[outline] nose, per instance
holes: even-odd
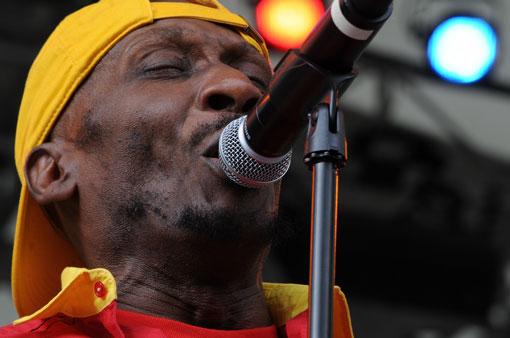
[[[207,71],[205,78],[199,91],[197,98],[197,106],[202,110],[209,110],[239,113],[248,113],[254,107],[261,95],[260,91],[251,81],[247,76],[240,71],[227,65],[217,65]]]

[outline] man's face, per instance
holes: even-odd
[[[172,239],[200,235],[225,237],[232,233],[249,236],[269,232],[276,210],[278,184],[258,189],[242,188],[229,181],[221,170],[217,157],[218,141],[222,129],[229,122],[248,112],[269,84],[271,69],[263,56],[232,30],[209,22],[187,19],[164,19],[136,30],[121,40],[105,57],[88,80],[85,98],[79,99],[76,104],[84,113],[72,130],[78,148],[79,192],[80,216],[86,227],[80,230],[83,241],[93,240],[99,230],[103,236],[105,229],[96,228],[96,223],[110,223],[115,235],[128,243],[145,235],[147,242],[161,238]]]

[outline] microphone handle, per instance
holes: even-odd
[[[305,56],[311,61],[333,72],[349,72],[356,61],[391,14],[392,11],[391,0],[334,0],[328,11],[323,17],[301,46],[300,51]],[[358,11],[355,5],[362,6],[363,12]],[[374,13],[379,14],[373,18]],[[368,12],[370,16],[365,16]],[[385,9],[381,10],[382,5]]]
[[[248,116],[244,130],[247,143],[255,153],[268,158],[281,157],[289,151],[296,139],[307,124],[307,113],[325,97],[331,89],[329,79],[320,71],[311,71],[304,59],[334,74],[350,73],[354,63],[380,28],[390,15],[392,10],[391,0],[334,0],[331,6],[305,41],[299,50],[290,50],[275,68],[275,74],[270,84],[268,92],[259,100],[254,110]],[[360,9],[354,7],[354,2]],[[379,13],[377,17],[372,16]]]
[[[367,18],[376,18],[382,16],[387,12],[389,7],[393,0],[381,0],[377,1],[369,0],[350,0],[353,6],[360,15]]]

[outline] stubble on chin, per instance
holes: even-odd
[[[246,211],[227,208],[201,208],[188,206],[184,208],[175,221],[174,226],[188,234],[210,241],[214,241],[220,243],[233,243],[242,241],[248,239],[261,243],[270,243],[274,240],[277,233],[277,228],[278,218],[276,214],[268,212],[256,211]]]

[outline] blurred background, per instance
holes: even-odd
[[[506,0],[395,0],[393,13],[356,65],[361,73],[342,99],[349,150],[349,163],[340,173],[340,184],[336,278],[348,298],[355,336],[361,338],[510,338],[510,20],[510,2]],[[0,139],[0,326],[17,318],[10,295],[10,264],[19,186],[13,159],[14,137],[17,112],[29,67],[47,36],[64,16],[92,1],[19,0],[3,4],[0,14],[0,96],[3,103]],[[291,233],[274,248],[264,272],[266,281],[308,283],[311,174],[302,162],[304,142],[303,138],[295,145],[293,165],[283,184],[281,212],[293,225]],[[286,33],[310,29],[332,1],[298,0],[282,1],[291,8],[279,9],[277,0],[222,0],[223,4],[244,17],[265,34],[271,45],[272,62],[275,66],[290,43],[299,43],[300,37],[277,36],[279,29]],[[441,24],[454,15],[468,19],[450,33],[446,32],[456,21]],[[467,26],[474,20],[482,32]]]

